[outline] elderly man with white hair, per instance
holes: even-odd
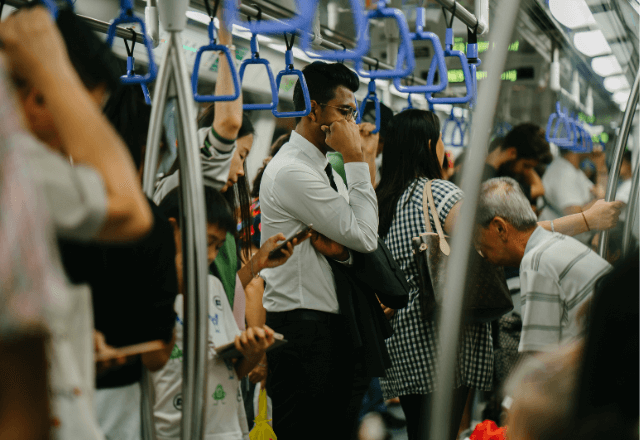
[[[496,265],[520,267],[520,273],[523,328],[519,348],[520,352],[552,351],[558,347],[579,337],[582,330],[576,313],[592,295],[596,281],[611,269],[611,265],[582,243],[573,238],[558,233],[550,232],[537,225],[537,219],[528,201],[516,181],[510,178],[494,178],[485,182],[482,187],[477,218],[476,247],[488,261]]]

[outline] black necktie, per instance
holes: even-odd
[[[331,164],[328,164],[326,168],[325,167],[325,171],[328,177],[330,184],[331,188],[332,187],[337,193],[338,191],[332,172],[332,169]]]

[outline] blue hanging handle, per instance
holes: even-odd
[[[467,94],[463,97],[446,97],[438,98],[432,97],[430,92],[425,94],[427,101],[434,104],[465,104],[470,102],[474,95],[474,88],[468,61],[464,53],[453,49],[454,41],[454,34],[452,28],[455,10],[446,29],[445,40],[445,44],[444,57],[458,57],[460,61],[467,92]],[[427,84],[432,84],[435,76],[435,69],[430,68],[428,73]],[[454,1],[454,8],[456,4]]]
[[[477,66],[481,65],[481,61],[478,57],[477,28],[476,24],[476,29],[472,30],[468,27],[467,59],[473,91],[471,99],[469,102],[469,107],[474,109],[477,99]]]
[[[242,84],[245,70],[248,65],[264,65],[266,69],[270,85],[271,93],[271,103],[249,104],[243,104],[243,110],[276,110],[279,101],[278,92],[278,88],[275,82],[273,74],[268,60],[259,58],[259,48],[256,34],[253,34],[250,42],[251,50],[251,57],[243,61],[241,64],[239,72],[240,82]]]
[[[151,100],[148,88],[146,84],[142,82],[141,86],[143,93],[145,102],[147,105],[151,105]]]
[[[282,112],[278,111],[277,108],[271,109],[274,116],[279,118],[296,117],[303,117],[308,115],[311,110],[311,105],[307,83],[301,70],[294,69],[294,59],[292,50],[295,38],[295,34],[291,37],[291,42],[288,41],[285,33],[284,37],[287,49],[285,53],[285,59],[286,65],[285,69],[279,72],[275,80],[276,88],[276,92],[280,87],[282,76],[295,75],[297,76],[302,88],[305,104],[305,109],[300,111]]]
[[[443,138],[447,131],[447,127],[451,124],[453,124],[450,141],[444,143],[450,146],[457,147],[464,147],[464,130],[461,121],[454,116],[454,111],[452,107],[449,117],[445,121],[442,128]],[[454,142],[456,132],[458,132],[460,136],[460,140],[458,143]]]
[[[403,108],[402,111],[414,109],[411,98],[411,94],[409,94],[407,98],[408,103],[407,107]]]
[[[54,19],[57,19],[59,10],[57,6],[57,4],[55,0],[40,0],[43,5],[47,8]],[[74,7],[74,2],[71,0],[66,0],[66,2],[70,7],[72,11]]]
[[[357,73],[364,78],[402,78],[410,74],[415,69],[415,61],[413,47],[408,26],[404,15],[401,10],[387,7],[388,0],[379,0],[377,9],[367,12],[367,20],[383,18],[391,18],[395,19],[398,25],[400,38],[400,47],[395,68],[394,70],[373,70],[365,71],[363,68],[363,62],[361,57],[356,61],[355,68]],[[402,66],[406,63],[406,67]]]
[[[228,47],[216,43],[216,34],[213,16],[208,26],[208,31],[210,42],[208,45],[200,47],[195,58],[191,81],[192,83],[192,90],[195,102],[235,101],[240,95],[240,83],[234,61],[230,51]],[[203,53],[210,51],[219,51],[223,52],[230,70],[231,75],[234,87],[234,93],[230,95],[201,95],[197,92],[199,77],[199,69]]]
[[[428,83],[425,85],[420,85],[402,86],[400,77],[394,78],[394,85],[397,90],[404,93],[435,93],[444,90],[448,84],[448,73],[442,47],[439,38],[435,33],[423,31],[426,20],[426,12],[424,7],[418,7],[416,10],[416,33],[410,33],[410,39],[413,41],[431,41],[434,50],[434,54],[429,71],[436,68],[440,73],[440,79],[439,84]],[[404,57],[405,51],[405,47],[403,44],[399,53],[399,58]],[[402,59],[398,61],[401,66],[404,60]]]
[[[296,12],[293,18],[279,21],[262,21],[260,20],[251,22],[240,20],[239,15],[238,0],[225,0],[224,8],[225,20],[231,27],[232,23],[245,28],[254,34],[272,34],[295,33],[299,29],[308,29],[308,19],[313,20],[315,10],[312,9],[313,3],[307,0],[296,0]]]
[[[573,125],[565,112],[562,112],[560,102],[556,102],[556,113],[551,114],[548,120],[545,137],[547,141],[555,144],[559,147],[567,149],[571,148],[575,142],[575,134]],[[565,137],[558,137],[558,132],[561,125],[565,131]],[[573,138],[570,137],[574,134]]]
[[[117,26],[121,24],[140,24],[147,51],[149,63],[148,73],[144,76],[138,75],[123,75],[120,81],[124,84],[147,84],[155,80],[157,73],[157,67],[154,61],[153,52],[153,45],[147,34],[144,21],[133,14],[133,9],[132,0],[121,0],[121,6],[120,15],[113,20],[108,29],[106,42],[109,47],[112,47],[116,32]],[[134,68],[129,69],[129,59],[130,57],[133,64],[133,45],[132,43],[131,55],[128,60],[128,71]],[[134,33],[134,42],[135,40],[135,31]]]
[[[360,106],[356,123],[359,124],[362,122],[362,118],[365,110],[367,101],[373,102],[375,106],[375,130],[370,133],[374,134],[379,133],[381,125],[381,121],[380,102],[377,96],[375,79],[371,77],[368,87],[368,94],[363,100]]]
[[[505,137],[512,129],[513,128],[511,124],[507,122],[497,122],[495,126],[493,131],[495,136],[500,137]]]
[[[318,58],[337,61],[342,60],[355,60],[364,56],[368,53],[370,46],[370,41],[368,29],[368,22],[362,4],[361,0],[350,0],[350,9],[353,15],[353,21],[356,38],[356,46],[353,50],[347,51],[333,51],[323,50],[319,51],[312,48],[312,36],[314,32],[313,27],[315,12],[318,8],[319,0],[306,0],[305,3],[308,3],[309,12],[306,25],[302,29],[302,34],[300,47],[311,58]]]

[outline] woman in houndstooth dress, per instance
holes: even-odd
[[[439,351],[437,329],[434,321],[421,319],[419,291],[419,274],[412,250],[411,239],[427,231],[424,219],[422,199],[424,186],[428,180],[432,179],[432,190],[439,218],[446,232],[450,233],[461,205],[462,191],[451,182],[440,180],[444,155],[444,145],[441,140],[439,119],[434,113],[420,110],[406,110],[390,120],[382,167],[382,179],[377,189],[380,217],[379,235],[384,239],[394,258],[404,271],[411,289],[409,302],[406,308],[398,310],[391,321],[395,334],[386,341],[393,365],[380,380],[385,398],[399,397],[407,419],[409,439],[414,440],[428,424],[426,417],[430,410],[430,399],[438,384],[436,367]],[[489,323],[463,325],[456,366],[454,398],[454,410],[451,423],[451,438],[455,439],[467,398],[471,389],[490,390],[492,381],[493,357],[491,332]],[[436,229],[430,213],[431,228]]]

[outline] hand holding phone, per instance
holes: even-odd
[[[314,225],[310,224],[287,238],[275,248],[269,252],[269,258],[272,259],[279,258],[283,256],[282,249],[286,247],[289,243],[292,243],[294,239],[297,239],[297,245],[302,239],[306,238],[311,231],[313,226]]]

